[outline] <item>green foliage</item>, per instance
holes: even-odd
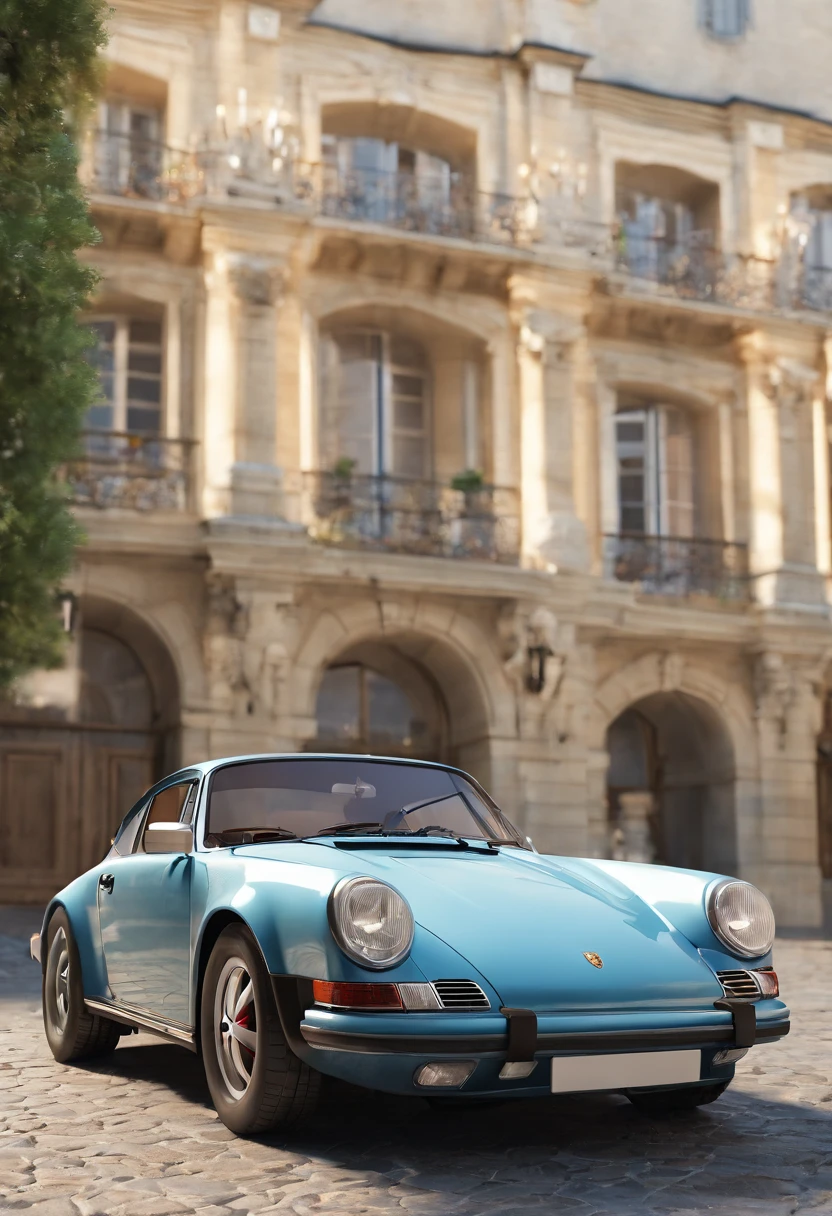
[[[339,479],[346,480],[351,478],[357,463],[355,459],[343,456],[339,458],[334,465],[332,470],[335,477]]]
[[[98,77],[98,52],[105,40],[103,22],[108,10],[97,0],[0,0],[0,689],[29,667],[60,662],[62,642],[54,591],[70,567],[79,534],[55,474],[61,463],[76,452],[84,414],[98,393],[95,375],[83,357],[91,336],[76,320],[96,281],[95,273],[76,259],[77,250],[97,240],[77,178],[77,154],[72,138],[72,122],[90,103]]]
[[[453,476],[450,484],[452,489],[460,492],[471,493],[482,490],[485,486],[485,480],[483,472],[477,469],[467,469]]]

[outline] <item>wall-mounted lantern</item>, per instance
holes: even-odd
[[[77,621],[78,599],[77,595],[71,591],[63,591],[58,594],[57,599],[64,632],[71,635],[74,632]]]
[[[545,686],[546,670],[546,661],[554,653],[546,643],[528,644],[527,651],[527,661],[526,686],[529,692],[539,694]]]

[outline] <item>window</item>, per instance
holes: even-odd
[[[636,192],[629,193],[619,192],[617,208],[623,243],[623,250],[629,270],[637,277],[662,281],[666,276],[669,267],[675,259],[686,253],[695,229],[695,221],[692,209],[683,203],[657,197],[652,197]]]
[[[424,749],[428,732],[426,723],[418,719],[409,697],[396,683],[359,663],[331,667],[324,675],[317,698],[318,739],[330,742],[333,746],[354,748],[359,745],[395,751],[405,755]]]
[[[97,178],[108,190],[132,196],[155,198],[159,196],[159,181],[162,169],[162,144],[163,114],[154,107],[126,101],[108,100],[99,105],[99,122],[100,136],[97,147]]]
[[[701,18],[704,28],[715,38],[730,40],[743,37],[751,21],[751,0],[701,0]]]
[[[690,418],[686,411],[671,407],[660,406],[622,410],[615,417],[618,488],[619,532],[626,535],[693,537],[695,528],[694,477],[694,438]]]
[[[443,769],[391,763],[363,757],[359,759],[298,759],[255,761],[227,765],[215,771],[210,780],[204,843],[211,848],[269,841],[280,829],[304,837],[342,824],[377,823],[392,831],[416,831],[437,825],[473,838],[497,839],[522,848],[528,845],[484,791],[458,774]],[[434,804],[400,818],[399,813],[404,806],[425,800]]]
[[[153,823],[168,823],[179,822],[184,808],[189,801],[189,794],[195,790],[195,782],[188,782],[167,787],[155,795],[152,801],[143,826],[141,845],[137,851],[144,852],[144,841],[148,826]]]
[[[422,348],[413,341],[383,333],[354,330],[324,336],[321,343],[321,455],[324,468],[333,469],[341,460],[353,461],[356,473],[377,476],[390,475],[407,479],[429,478],[429,391],[427,362]]]
[[[89,411],[87,425],[92,430],[121,431],[153,436],[160,434],[162,402],[162,323],[158,320],[124,317],[92,318],[90,324],[96,338],[96,344],[88,354],[88,360],[97,368],[101,392],[100,400]]]
[[[448,162],[422,151],[414,150],[373,138],[361,137],[346,137],[324,134],[322,138],[322,159],[328,177],[351,183],[354,203],[361,196],[365,214],[356,218],[374,219],[379,222],[390,222],[398,211],[409,202],[416,202],[424,207],[447,205],[450,199],[452,184],[458,178]]]

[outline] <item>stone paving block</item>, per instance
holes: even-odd
[[[776,1047],[755,1049],[739,1068],[736,1083],[720,1102],[693,1117],[644,1119],[619,1097],[551,1099],[442,1116],[420,1101],[367,1095],[351,1087],[335,1088],[310,1127],[250,1141],[234,1138],[208,1109],[197,1060],[143,1035],[120,1047],[107,1064],[76,1070],[51,1062],[41,1029],[36,982],[23,955],[10,962],[0,953],[13,981],[0,991],[15,1030],[0,1029],[0,1082],[16,1082],[0,1096],[0,1167],[13,1185],[0,1200],[2,1216],[48,1203],[74,1216],[265,1216],[275,1211],[300,1216],[552,1216],[563,1210],[586,1216],[694,1216],[785,1216],[785,1212],[832,1216],[832,1144],[828,1077],[832,1077],[829,979],[817,960],[816,943],[794,942],[779,944],[776,963],[788,995],[790,974],[813,977],[812,984],[794,984],[794,1035]],[[162,1083],[175,1070],[180,1092]],[[13,1100],[19,1089],[25,1096],[26,1108]]]

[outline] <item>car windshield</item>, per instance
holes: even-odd
[[[456,772],[424,766],[351,758],[297,759],[240,762],[216,769],[210,781],[204,841],[209,848],[331,834],[414,835],[444,835],[487,840],[528,848],[527,842],[482,789]]]

